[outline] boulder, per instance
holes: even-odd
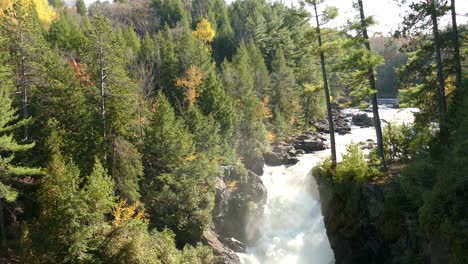
[[[243,162],[246,168],[254,172],[259,175],[263,175],[263,169],[265,162],[262,153],[259,151],[254,151],[244,156],[244,160]]]
[[[359,113],[352,116],[352,123],[357,126],[364,127],[368,127],[373,126],[373,119],[370,117],[365,113]]]
[[[274,152],[266,152],[268,153],[264,153],[264,157],[265,163],[266,164],[270,166],[279,166],[283,164],[283,154],[278,153]]]
[[[324,142],[320,139],[316,137],[314,138],[309,138],[305,139],[301,138],[295,141],[295,145],[294,145],[296,149],[302,150],[306,153],[311,153],[316,151],[325,150],[326,146]]]

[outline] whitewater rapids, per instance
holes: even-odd
[[[247,248],[246,253],[238,253],[242,264],[328,264],[336,262],[327,236],[322,214],[317,184],[311,173],[312,168],[317,165],[330,154],[330,149],[300,156],[298,163],[290,167],[280,166],[273,167],[265,166],[264,173],[261,178],[267,190],[268,196],[264,211],[263,219],[251,219],[246,231],[249,232],[250,227],[262,230],[260,237],[253,246]],[[346,135],[336,135],[336,141],[338,160],[346,151],[346,146],[352,143],[364,142],[369,139],[376,140],[375,131],[372,127],[366,128],[351,126],[351,133]],[[379,110],[383,128],[387,125],[385,121],[395,123],[412,122],[415,109],[393,109],[384,107]],[[355,109],[346,109],[345,112],[353,114],[361,111]],[[371,113],[366,113],[371,117]]]

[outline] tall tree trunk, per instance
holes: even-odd
[[[0,222],[1,246],[2,248],[6,248],[7,244],[6,233],[6,227],[3,212],[2,198],[0,198]]]
[[[29,118],[28,105],[28,96],[27,83],[26,64],[25,60],[26,60],[24,52],[24,46],[23,33],[21,27],[20,28],[20,46],[19,50],[20,54],[20,63],[19,67],[20,67],[19,71],[20,77],[20,82],[22,98],[22,118],[25,120]],[[29,135],[28,130],[28,126],[26,123],[23,127],[23,139],[24,141],[28,140]]]
[[[381,160],[381,165],[383,170],[386,170],[386,165],[384,153],[382,132],[380,119],[378,107],[377,94],[377,90],[375,78],[374,73],[374,69],[370,68],[368,70],[368,76],[370,87],[374,92],[371,96],[373,112],[373,118],[374,126],[376,131],[377,143],[377,148],[378,154]],[[365,40],[364,44],[367,50],[371,53],[371,51],[365,18],[362,0],[358,0],[360,15],[361,28],[363,36]]]
[[[101,40],[101,35],[99,35],[99,44],[98,42],[99,48],[99,60],[100,66],[99,64],[100,70],[100,84],[99,82],[100,86],[101,106],[100,104],[101,115],[103,130],[103,136],[105,140],[106,138],[106,119],[105,98],[105,77],[106,79],[105,70],[106,72],[105,65],[103,47],[102,38]]]
[[[460,46],[456,16],[455,0],[451,0],[451,6],[452,26],[453,32],[454,52],[454,56],[456,75],[456,86],[459,91],[462,90],[462,75],[460,53]]]
[[[438,26],[437,7],[435,1],[437,0],[431,0],[431,16],[433,27],[433,40],[436,53],[437,74],[438,84],[439,109],[439,115],[440,137],[441,144],[445,146],[448,141],[448,130],[446,122],[446,110],[445,85],[445,81],[443,73],[443,69],[441,55],[441,51],[439,35]]]
[[[325,63],[325,58],[324,53],[322,49],[322,41],[321,36],[320,25],[317,10],[317,5],[315,1],[313,3],[314,8],[317,27],[316,30],[318,38],[318,43],[320,51],[320,59],[322,72],[323,80],[325,95],[327,110],[328,120],[330,135],[331,149],[332,167],[335,168],[337,160],[336,153],[335,135],[333,119],[331,106],[329,89],[328,85],[328,81]]]

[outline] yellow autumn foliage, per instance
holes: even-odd
[[[134,204],[127,207],[127,203],[125,199],[121,199],[119,203],[117,205],[114,212],[114,219],[112,223],[114,226],[118,226],[123,223],[132,219],[144,222],[148,222],[147,218],[146,220],[147,215],[144,209],[142,210],[138,210],[138,204]]]
[[[199,95],[197,88],[202,82],[203,74],[201,70],[201,69],[196,66],[192,65],[193,66],[190,66],[186,73],[186,76],[178,78],[177,77],[176,84],[179,88],[180,87],[184,88],[186,93],[186,99],[189,106],[191,106],[195,104],[197,99]]]
[[[263,113],[263,117],[267,119],[269,119],[273,117],[273,115],[272,111],[269,107],[270,102],[270,98],[267,96],[265,97],[264,97],[262,101]]]
[[[211,25],[207,19],[202,19],[197,25],[195,31],[192,32],[193,36],[198,39],[205,43],[209,43],[212,42],[215,36],[215,32]]]
[[[5,15],[5,11],[9,9],[11,10],[14,4],[18,2],[22,2],[27,14],[34,8],[35,8],[39,18],[41,22],[48,26],[52,23],[52,22],[57,16],[57,14],[49,4],[47,0],[0,0],[0,17]]]
[[[273,131],[269,131],[268,134],[268,139],[270,143],[273,143],[276,139],[276,135]]]
[[[229,190],[233,191],[237,190],[238,186],[238,181],[232,180],[234,181],[229,181],[227,185],[226,186]]]
[[[197,155],[195,153],[191,153],[184,158],[185,161],[189,161],[189,162],[193,161],[197,159]]]

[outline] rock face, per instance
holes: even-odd
[[[204,231],[202,240],[204,244],[209,246],[212,248],[215,255],[220,257],[221,258],[219,262],[219,263],[228,264],[239,264],[241,263],[239,258],[234,251],[221,242],[217,234],[211,229]]]
[[[364,184],[361,189],[362,202],[358,211],[358,215],[350,213],[346,208],[346,201],[344,201],[336,195],[329,195],[333,192],[330,186],[325,183],[320,179],[320,175],[315,175],[319,186],[319,190],[322,203],[322,212],[324,216],[324,221],[327,228],[327,233],[330,243],[335,255],[336,264],[373,263],[392,263],[384,261],[389,255],[388,249],[382,239],[378,234],[378,224],[383,214],[384,210],[383,193],[379,186],[371,184]]]
[[[243,243],[250,241],[257,235],[257,231],[251,229],[248,234],[244,231],[250,218],[254,218],[261,215],[263,211],[263,207],[266,202],[267,196],[267,191],[260,178],[257,174],[251,171],[242,170],[234,166],[223,167],[224,173],[217,181],[216,187],[215,206],[213,212],[213,218],[214,230],[221,238],[233,238]],[[238,250],[239,246],[235,246],[234,250]],[[236,243],[230,243],[229,245],[234,246]]]
[[[244,164],[246,168],[250,170],[259,175],[263,175],[263,169],[265,162],[261,152],[252,152],[247,154],[244,158]]]
[[[431,260],[445,260],[431,262],[433,263],[446,263],[446,248],[447,243],[437,243],[437,240],[432,238],[426,241],[420,241],[424,239],[410,234],[414,228],[417,215],[406,215],[396,223],[386,217],[384,191],[387,183],[363,183],[352,197],[343,198],[336,194],[326,180],[318,173],[313,174],[317,180],[321,200],[322,212],[330,244],[334,252],[336,264],[349,264],[372,263],[392,264],[405,263],[405,251],[413,250],[418,243],[423,244],[422,248],[430,248],[434,245],[437,249],[431,252]],[[357,198],[356,208],[351,210],[348,203]],[[421,263],[430,263],[427,259]]]
[[[352,123],[357,126],[364,127],[368,127],[373,126],[373,118],[369,117],[367,114],[363,113],[359,113],[352,116]]]

